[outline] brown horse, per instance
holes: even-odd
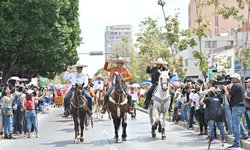
[[[74,96],[70,103],[70,108],[72,115],[74,123],[75,137],[74,143],[78,143],[84,141],[83,133],[84,129],[84,123],[86,119],[85,119],[87,115],[88,108],[87,106],[87,102],[86,98],[83,93],[84,93],[83,85],[76,84],[74,95]],[[79,128],[80,126],[80,130]]]
[[[115,88],[111,93],[109,98],[109,102],[107,103],[108,107],[109,111],[110,110],[113,121],[115,132],[115,138],[116,142],[119,142],[119,138],[118,131],[119,133],[119,128],[122,122],[122,130],[123,128],[122,135],[122,141],[126,141],[127,135],[126,131],[127,123],[127,112],[128,108],[127,103],[127,99],[126,95],[123,90],[123,85],[124,83],[121,76],[116,74],[114,74],[115,80]]]
[[[98,118],[101,116],[102,119],[103,117],[103,115],[101,115],[101,110],[104,104],[104,94],[105,96],[104,90],[100,89],[98,89],[96,93],[95,101],[96,105],[96,111],[95,109],[96,115],[97,119]]]

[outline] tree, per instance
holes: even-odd
[[[0,13],[0,24],[1,28],[0,41],[0,70],[4,72],[3,79],[5,81],[12,75],[16,75],[22,77],[30,78],[37,75],[45,76],[49,78],[53,78],[57,74],[65,70],[66,66],[75,64],[78,59],[76,49],[80,43],[80,30],[78,18],[78,8],[79,0],[48,0],[38,1],[34,0],[24,1],[1,0]]]
[[[203,13],[203,8],[214,3],[208,3],[208,2],[201,0],[197,0],[195,1],[197,20],[196,18],[197,28],[193,28],[191,31],[193,35],[197,38],[198,42],[198,49],[195,49],[192,45],[193,51],[193,57],[197,59],[197,61],[195,65],[198,66],[203,76],[205,81],[206,81],[207,74],[208,70],[208,54],[206,51],[202,50],[202,39],[207,37],[207,35],[209,31],[208,27],[210,23],[209,20],[205,20],[202,13]],[[195,45],[194,43],[193,45]]]
[[[166,42],[167,47],[170,51],[170,57],[169,59],[170,63],[169,67],[173,70],[174,74],[176,72],[178,73],[180,77],[184,77],[185,73],[183,63],[183,57],[179,55],[179,52],[185,49],[189,46],[194,47],[196,44],[193,38],[191,38],[191,35],[189,30],[181,30],[180,27],[179,17],[179,13],[176,13],[173,17],[171,16],[166,16],[164,6],[166,5],[165,1],[161,0],[158,0],[158,5],[160,5],[162,9],[163,14],[165,23],[164,27],[165,29],[163,32],[164,38],[165,44]]]
[[[240,43],[236,43],[237,45],[237,53],[236,55],[238,60],[240,61],[243,67],[243,80],[245,80],[247,68],[248,67],[250,66],[250,57],[249,38],[249,33],[250,11],[250,0],[237,0],[238,4],[238,6],[233,6],[229,7],[224,4],[218,9],[217,13],[222,15],[225,19],[228,19],[229,17],[233,17],[233,18],[238,20],[241,24],[240,23],[240,27],[245,26],[247,31],[242,31],[242,33],[245,32],[246,35],[243,40],[243,44],[242,45],[238,45]],[[240,10],[244,9],[246,7],[248,8],[248,12],[247,16],[240,14]]]
[[[187,30],[181,30],[179,27],[180,24],[178,20],[179,18],[179,14],[177,13],[174,17],[170,16],[165,17],[165,23],[164,27],[158,25],[158,20],[153,19],[149,17],[142,21],[140,25],[141,29],[139,33],[137,34],[138,38],[137,37],[138,46],[140,49],[140,53],[138,54],[144,58],[144,60],[149,59],[154,59],[154,60],[160,57],[168,61],[168,67],[174,72],[178,71],[179,76],[182,77],[186,74],[185,73],[183,66],[183,61],[182,63],[183,58],[179,55],[179,51],[181,51],[188,47],[187,46],[195,44],[193,40],[191,38],[187,38],[190,37],[190,32]]]

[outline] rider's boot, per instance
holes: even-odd
[[[146,98],[144,104],[143,109],[146,109],[147,110],[149,106],[150,102],[151,101]]]
[[[129,108],[128,106],[128,112],[129,114],[133,114],[133,110],[132,105],[131,97],[132,96],[128,97],[128,104]]]

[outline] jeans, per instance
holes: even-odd
[[[190,118],[190,112],[191,106],[189,105],[187,106],[183,106],[182,109],[182,115],[183,121],[184,121],[188,122]]]
[[[245,114],[247,126],[248,130],[250,129],[250,108],[246,108],[246,110]]]
[[[14,112],[14,132],[20,131],[18,132],[21,133],[23,132],[23,111],[17,110],[15,111]]]
[[[190,108],[190,117],[189,121],[190,119],[189,123],[189,127],[192,128],[193,126],[194,121],[194,117],[195,111],[194,106]]]
[[[2,109],[0,109],[0,132],[3,132],[3,116]]]
[[[215,126],[215,121],[214,120],[210,120],[208,121],[209,131],[209,136],[213,141],[214,137],[214,134],[213,134]],[[216,122],[218,127],[220,131],[221,139],[224,140],[225,138],[225,131],[223,126],[223,122],[217,121],[219,122]]]
[[[7,116],[7,112],[12,111],[12,109],[10,108],[4,108],[4,109],[3,113],[5,118],[4,123],[4,133],[10,134],[11,132],[12,134],[13,128],[13,116]]]
[[[195,114],[199,123],[200,133],[202,133],[204,128],[205,128],[205,132],[207,132],[207,124],[205,120],[205,116],[204,112],[203,112],[199,109],[195,111]]]
[[[243,106],[235,106],[233,107],[232,108],[232,120],[233,124],[234,136],[234,145],[239,145],[240,143],[240,134],[242,135],[244,139],[248,138],[248,133],[245,129],[243,125],[240,120],[245,111],[245,107]]]
[[[232,113],[229,105],[224,105],[225,113],[225,117],[227,125],[228,130],[230,135],[232,135],[234,133],[233,128],[232,117]]]
[[[73,93],[75,90],[76,89],[72,87],[65,97],[64,100],[64,108],[66,109],[69,102]],[[88,92],[86,91],[84,91],[84,94],[88,102],[88,106],[92,112],[92,98]]]
[[[25,113],[25,115],[27,123],[27,127],[29,134],[31,131],[31,122],[33,124],[35,132],[37,133],[38,131],[37,126],[38,122],[37,121],[37,117],[35,111],[36,110],[32,110],[28,112],[27,110]]]

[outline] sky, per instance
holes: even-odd
[[[159,20],[160,25],[164,25],[164,20],[162,11],[161,7],[157,3],[158,0],[79,0],[79,15],[81,31],[81,36],[83,39],[81,44],[78,48],[78,53],[87,53],[91,51],[105,51],[105,32],[106,26],[118,25],[123,24],[133,24],[133,33],[134,35],[139,32],[139,24],[147,17],[151,17]],[[174,15],[179,7],[181,28],[186,30],[188,27],[188,5],[190,0],[165,0],[166,4],[165,7],[166,15]],[[96,71],[104,66],[104,56],[91,56],[84,54],[80,55],[79,54],[80,62],[89,66],[86,68],[83,70],[91,76],[93,76]]]

